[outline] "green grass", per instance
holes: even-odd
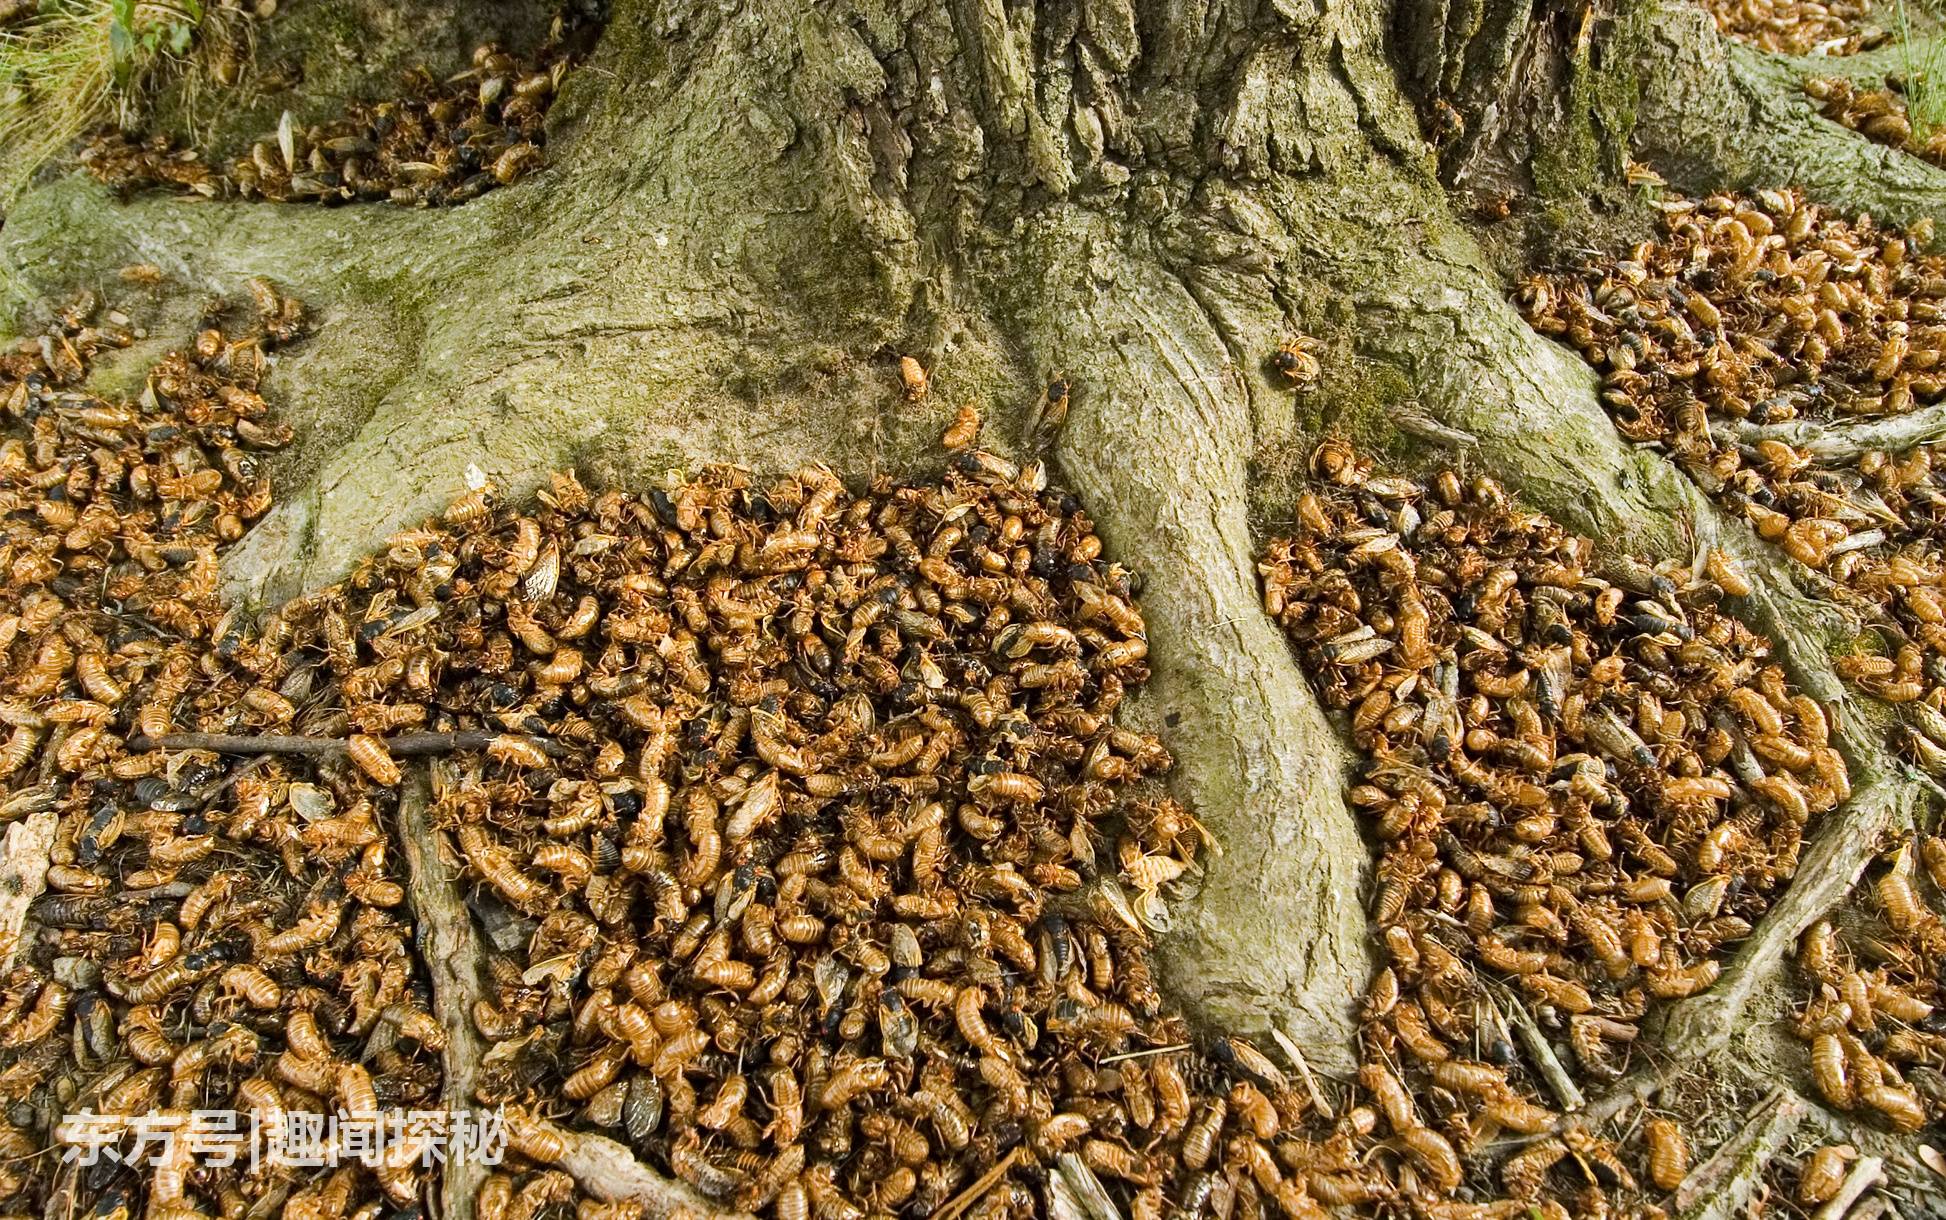
[[[79,135],[107,121],[129,118],[133,106],[159,70],[184,60],[205,17],[201,0],[140,3],[135,0],[41,0],[37,14],[0,32],[0,207],[11,203],[42,165],[66,149]]]
[[[1924,144],[1946,124],[1946,39],[1914,32],[1906,0],[1897,0],[1895,8],[1896,27],[1895,34],[1902,61],[1902,73],[1908,117],[1916,143]]]

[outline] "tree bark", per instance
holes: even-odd
[[[1560,193],[1618,181],[1632,135],[1691,190],[1797,182],[1824,201],[1909,221],[1938,208],[1946,174],[1817,119],[1782,62],[1729,46],[1687,9],[1382,0],[947,2],[831,6],[761,0],[730,6],[619,0],[594,58],[570,77],[550,119],[548,169],[450,212],[200,202],[153,195],[125,203],[73,176],[29,194],[0,229],[0,303],[16,309],[139,260],[167,273],[145,344],[97,376],[105,388],[185,330],[204,296],[264,274],[308,302],[317,333],[279,358],[273,386],[301,439],[279,465],[280,504],[234,551],[226,575],[235,598],[260,607],[335,578],[388,531],[438,510],[476,469],[521,495],[555,467],[638,486],[716,461],[776,472],[818,460],[854,479],[936,472],[938,432],[961,402],[985,413],[988,445],[1028,458],[1025,423],[1050,373],[1073,384],[1073,412],[1046,457],[1083,498],[1117,557],[1144,572],[1154,678],[1133,709],[1179,756],[1172,784],[1225,846],[1162,944],[1169,994],[1212,1028],[1289,1034],[1319,1066],[1342,1071],[1371,959],[1364,912],[1369,855],[1343,799],[1349,756],[1258,600],[1253,561],[1260,531],[1286,515],[1294,458],[1330,430],[1409,463],[1457,456],[1572,526],[1662,558],[1726,546],[1759,573],[1748,611],[1807,691],[1838,708],[1859,797],[1825,822],[1797,886],[1743,950],[1722,988],[1678,1009],[1670,1030],[1700,1055],[1820,904],[1848,886],[1874,830],[1907,817],[1922,790],[1831,671],[1827,645],[1843,615],[1659,455],[1625,446],[1604,415],[1585,365],[1524,326],[1445,186]],[[1296,330],[1322,337],[1330,357],[1321,389],[1298,398],[1265,365],[1281,338]],[[932,370],[931,399],[903,401],[894,364],[905,353]],[[1438,132],[1442,105],[1459,116],[1457,135]]]

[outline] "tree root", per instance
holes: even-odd
[[[1793,951],[1802,931],[1845,897],[1878,849],[1885,832],[1911,825],[1924,796],[1917,784],[1888,778],[1868,782],[1846,805],[1824,819],[1803,858],[1797,876],[1730,961],[1716,984],[1705,992],[1676,1002],[1667,1011],[1659,1046],[1663,1056],[1676,1063],[1693,1063],[1721,1051],[1735,1031],[1738,1018],[1754,994]]]
[[[1349,760],[1280,632],[1262,610],[1246,504],[1255,389],[1237,375],[1225,338],[1230,319],[1159,266],[1121,253],[1096,218],[1072,210],[1036,226],[1024,262],[1038,268],[1029,300],[1005,305],[1007,314],[1031,320],[1026,341],[1051,367],[1086,368],[1055,456],[1109,544],[1143,570],[1153,676],[1137,703],[1179,758],[1171,782],[1224,848],[1208,861],[1197,897],[1173,911],[1174,924],[1158,945],[1166,990],[1217,1027],[1258,1039],[1278,1029],[1325,1072],[1348,1072],[1355,1002],[1371,972],[1371,950],[1363,908],[1369,857],[1343,797]]]
[[[423,768],[413,767],[401,787],[397,822],[408,865],[410,899],[416,920],[420,953],[430,975],[433,1012],[446,1032],[442,1105],[454,1113],[473,1105],[479,1072],[487,1047],[473,1024],[473,1006],[484,994],[481,981],[486,956],[467,905],[453,879],[453,866],[441,853],[442,836],[428,817],[432,788]],[[596,1134],[573,1131],[528,1115],[509,1116],[509,1122],[521,1122],[529,1139],[563,1149],[555,1164],[575,1179],[584,1191],[606,1202],[632,1201],[644,1204],[653,1218],[685,1211],[702,1220],[750,1220],[745,1214],[719,1208],[683,1182],[668,1179],[637,1161],[625,1146]],[[489,1169],[470,1157],[444,1161],[440,1186],[444,1220],[473,1220],[475,1202]]]
[[[1903,226],[1936,213],[1946,193],[1946,171],[1904,152],[1879,145],[1824,118],[1801,88],[1807,61],[1769,55],[1723,38],[1701,7],[1666,1],[1647,14],[1651,33],[1637,71],[1644,90],[1637,120],[1638,154],[1680,189],[1699,194],[1713,190],[1796,187],[1818,201],[1852,212],[1868,212]]]
[[[560,1156],[548,1158],[554,1166],[569,1174],[585,1192],[605,1202],[635,1202],[644,1205],[651,1220],[686,1213],[698,1220],[752,1220],[749,1214],[719,1207],[686,1183],[666,1178],[637,1161],[626,1146],[597,1134],[569,1130],[535,1116],[509,1114],[508,1121],[523,1126],[525,1141],[559,1146]]]
[[[1665,1052],[1691,1067],[1721,1049],[1751,998],[1775,974],[1804,928],[1848,892],[1885,830],[1911,822],[1933,788],[1887,748],[1883,708],[1865,703],[1832,668],[1830,642],[1856,629],[1846,609],[1799,590],[1800,570],[1744,523],[1727,515],[1665,457],[1624,444],[1598,401],[1594,376],[1575,355],[1535,335],[1492,288],[1477,253],[1434,232],[1413,234],[1410,243],[1375,231],[1355,246],[1371,260],[1333,267],[1328,280],[1359,302],[1360,314],[1386,322],[1360,329],[1360,349],[1403,369],[1420,391],[1418,407],[1477,440],[1468,459],[1555,519],[1591,537],[1625,538],[1628,552],[1698,563],[1709,549],[1722,548],[1741,560],[1752,576],[1753,592],[1725,607],[1765,637],[1796,685],[1826,707],[1854,782],[1853,799],[1815,824],[1793,883],[1765,915],[1714,988],[1664,1009]]]
[[[1813,420],[1795,420],[1773,425],[1756,425],[1743,420],[1734,424],[1713,422],[1710,429],[1718,442],[1747,448],[1767,440],[1779,441],[1806,452],[1813,461],[1821,465],[1833,466],[1853,463],[1870,451],[1898,452],[1946,438],[1946,403],[1939,403],[1903,414],[1856,421],[1824,423]]]
[[[672,467],[727,460],[773,474],[816,460],[846,473],[916,476],[937,468],[948,403],[972,400],[985,413],[989,441],[1012,435],[1039,387],[993,348],[962,347],[962,382],[940,367],[925,405],[906,404],[894,373],[852,360],[831,375],[767,368],[762,395],[722,394],[723,368],[776,348],[803,362],[855,337],[792,310],[772,289],[696,288],[684,265],[638,256],[589,277],[601,290],[576,300],[516,282],[529,268],[585,266],[595,248],[578,228],[539,226],[511,249],[492,219],[548,185],[546,174],[467,204],[464,228],[436,235],[391,209],[273,210],[292,229],[275,231],[262,208],[147,198],[119,207],[81,183],[62,182],[24,201],[0,232],[0,257],[40,292],[138,257],[209,283],[268,273],[317,306],[318,332],[282,357],[273,386],[303,436],[318,388],[376,360],[383,370],[356,378],[368,413],[334,451],[292,458],[293,490],[226,559],[226,589],[236,601],[267,605],[338,576],[377,536],[441,509],[477,463],[507,496],[525,495],[552,467],[577,466],[593,481],[647,482]],[[1355,1004],[1371,965],[1362,909],[1368,858],[1342,796],[1346,761],[1287,646],[1259,607],[1245,497],[1261,392],[1240,380],[1201,302],[1154,260],[1107,252],[1124,237],[1097,218],[1094,233],[1047,231],[1051,252],[1030,283],[1048,327],[1021,321],[1036,368],[1067,370],[1076,385],[1062,465],[1115,553],[1147,577],[1143,598],[1154,678],[1130,710],[1167,739],[1179,765],[1168,781],[1225,846],[1163,944],[1162,972],[1173,997],[1209,1026],[1261,1037],[1275,1020],[1327,1072],[1349,1068]],[[376,340],[368,329],[399,303],[346,296],[389,260],[415,266],[411,296],[427,335],[402,327]],[[702,320],[683,330],[662,307],[620,319],[617,303],[675,296],[747,319],[762,339]],[[1112,260],[1138,292],[1097,311],[1095,272]],[[602,222],[663,232],[671,217],[654,211]],[[683,243],[709,244],[716,220],[686,215]],[[74,223],[90,232],[91,249],[62,248]],[[60,269],[36,264],[60,249]]]
[[[1754,1190],[1762,1183],[1765,1167],[1783,1148],[1808,1113],[1809,1104],[1788,1090],[1777,1089],[1760,1105],[1751,1119],[1709,1159],[1692,1170],[1675,1190],[1673,1201],[1679,1220],[1727,1220],[1741,1214]]]
[[[273,388],[306,439],[278,473],[294,493],[240,543],[226,572],[234,596],[263,605],[336,578],[376,536],[439,509],[475,464],[517,496],[558,465],[643,483],[670,469],[721,459],[773,472],[818,459],[848,473],[913,474],[936,468],[945,408],[970,400],[1003,435],[1050,371],[1075,384],[1074,409],[1054,456],[1117,553],[1145,572],[1153,681],[1131,710],[1165,735],[1180,762],[1171,784],[1226,846],[1160,946],[1169,994],[1214,1027],[1287,1034],[1322,1071],[1343,1067],[1372,951],[1362,910],[1369,857],[1342,798],[1348,757],[1258,599],[1250,523],[1251,459],[1296,435],[1291,396],[1261,365],[1298,316],[1339,337],[1405,392],[1364,398],[1323,423],[1405,451],[1448,446],[1566,525],[1664,559],[1722,545],[1752,568],[1758,590],[1734,609],[1772,641],[1799,687],[1830,707],[1860,791],[1853,808],[1826,818],[1797,881],[1733,963],[1714,1017],[1728,1026],[1820,901],[1828,904],[1863,864],[1839,838],[1907,816],[1918,792],[1829,665],[1827,639],[1847,626],[1843,610],[1803,594],[1790,566],[1662,459],[1621,443],[1580,360],[1528,329],[1397,134],[1414,130],[1403,100],[1342,78],[1380,53],[1347,25],[1304,108],[1306,130],[1280,127],[1289,99],[1230,116],[1239,173],[1170,174],[1108,208],[1055,200],[1017,217],[989,260],[941,220],[978,225],[942,173],[998,173],[880,147],[817,108],[817,89],[883,109],[876,84],[809,63],[784,95],[762,78],[775,48],[760,5],[704,33],[665,37],[624,3],[584,82],[658,65],[615,99],[563,97],[555,168],[447,214],[261,207],[148,198],[122,207],[88,184],[62,181],[23,200],[0,235],[14,303],[148,261],[179,282],[169,306],[186,326],[203,291],[269,274],[312,303],[320,333],[282,354]],[[1907,221],[1946,197],[1946,173],[1823,121],[1780,64],[1721,42],[1699,11],[1658,12],[1639,130],[1673,182],[1773,186],[1796,176],[1820,199]],[[933,359],[933,400],[910,405],[870,354],[888,347]],[[764,121],[726,127],[699,98],[761,95]],[[831,247],[819,266],[780,268],[780,250]],[[750,227],[722,207],[733,196],[775,221]],[[938,268],[922,268],[917,250],[936,240],[950,248]],[[1279,164],[1301,145],[1318,165],[1290,175]]]
[[[487,1049],[473,1022],[473,1005],[483,994],[479,976],[486,958],[464,900],[453,880],[453,865],[440,854],[444,836],[430,823],[430,781],[422,768],[412,768],[400,790],[398,826],[408,870],[409,898],[416,922],[419,953],[431,979],[433,1013],[444,1030],[442,1104],[450,1115],[473,1105],[479,1068]],[[439,1187],[442,1220],[472,1220],[478,1193],[487,1176],[487,1167],[469,1156],[444,1160]]]

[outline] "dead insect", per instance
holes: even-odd
[[[908,402],[922,401],[930,393],[930,378],[926,369],[916,358],[902,355],[899,359],[899,371],[904,397]]]
[[[1314,350],[1317,341],[1301,335],[1292,335],[1281,343],[1271,360],[1273,367],[1292,385],[1303,389],[1315,382],[1321,374],[1321,366]]]
[[[1689,1152],[1687,1142],[1679,1126],[1669,1119],[1657,1117],[1649,1119],[1643,1131],[1649,1148],[1650,1179],[1660,1191],[1673,1191],[1687,1175],[1689,1167]]]
[[[347,743],[347,756],[374,782],[382,786],[394,786],[400,782],[403,774],[382,739],[365,734],[352,734]]]
[[[977,441],[981,426],[981,416],[977,409],[970,404],[959,407],[953,421],[941,436],[942,447],[951,451],[966,449]]]

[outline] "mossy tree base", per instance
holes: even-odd
[[[1348,1067],[1357,1003],[1373,964],[1364,911],[1370,855],[1343,801],[1349,758],[1256,595],[1253,525],[1275,525],[1298,456],[1325,430],[1348,434],[1401,465],[1461,459],[1572,526],[1662,558],[1717,544],[1743,556],[1760,580],[1745,609],[1809,692],[1836,705],[1859,797],[1825,822],[1794,890],[1743,948],[1720,989],[1674,1010],[1666,1054],[1706,1057],[1804,924],[1851,883],[1873,830],[1911,818],[1925,791],[1831,672],[1828,651],[1845,621],[1657,454],[1623,445],[1601,410],[1586,366],[1526,327],[1441,185],[1441,166],[1387,58],[1395,14],[1371,0],[1274,5],[1082,3],[691,6],[622,0],[599,49],[555,107],[549,169],[451,212],[257,205],[147,197],[124,203],[74,177],[24,199],[0,232],[1,287],[15,307],[78,285],[114,286],[118,266],[149,261],[169,277],[150,311],[157,336],[181,334],[204,297],[266,275],[308,302],[317,333],[282,356],[272,386],[301,441],[280,463],[281,504],[238,548],[227,571],[235,597],[261,606],[335,578],[390,530],[440,509],[475,467],[519,495],[559,466],[635,487],[716,461],[777,473],[816,460],[854,478],[936,472],[938,433],[962,402],[986,414],[986,444],[1023,457],[1023,429],[1050,373],[1074,384],[1072,416],[1046,457],[1085,500],[1116,556],[1144,572],[1155,678],[1134,709],[1179,755],[1173,783],[1225,846],[1163,943],[1168,991],[1202,1021],[1251,1035],[1277,1027],[1327,1071]],[[1599,53],[1550,25],[1488,55],[1445,96],[1481,103],[1522,57],[1565,55],[1538,132],[1576,125],[1586,138],[1546,165],[1535,143],[1484,140],[1470,165],[1526,147],[1529,188],[1558,192],[1617,175],[1629,130],[1669,156],[1673,179],[1696,189],[1801,182],[1829,202],[1911,221],[1946,200],[1946,175],[1800,112],[1777,65],[1725,45],[1679,12],[1639,4],[1597,29]],[[1265,366],[1280,339],[1297,329],[1325,339],[1325,382],[1301,400]],[[902,353],[932,369],[931,398],[905,402],[895,370]],[[1795,155],[1766,169],[1765,148]]]

